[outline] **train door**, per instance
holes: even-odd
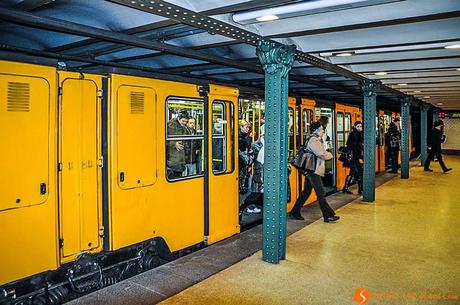
[[[384,172],[386,164],[385,163],[385,128],[384,117],[384,113],[383,109],[378,111],[377,132],[377,139],[378,151],[378,168],[377,172]]]
[[[60,87],[59,102],[59,186],[60,238],[61,262],[67,262],[83,251],[95,251],[100,250],[102,245],[101,240],[101,195],[100,191],[101,165],[101,76],[87,75],[69,72],[59,72],[59,83]]]
[[[299,117],[299,131],[298,142],[296,142],[297,148],[301,145],[305,145],[307,141],[310,134],[310,125],[315,119],[314,114],[316,101],[302,98],[299,107],[298,105]],[[303,189],[305,181],[305,177],[299,172],[296,173],[297,177],[296,184],[297,182],[298,195]],[[313,190],[311,195],[306,204],[312,203],[317,199],[315,191]],[[292,209],[295,199],[288,207],[288,212]]]
[[[335,135],[335,118],[334,109],[329,107],[315,107],[315,117],[319,119],[321,117],[327,117],[329,122],[326,130],[327,140],[325,144],[324,142],[325,149],[329,151],[334,155],[336,154]],[[333,159],[325,161],[325,174],[322,178],[324,187],[326,194],[334,192],[337,188],[336,187],[336,158],[331,158]]]
[[[352,108],[342,105],[336,104],[336,147],[339,148],[346,145],[347,139],[352,127]],[[342,162],[338,161],[338,158],[340,155],[337,150],[336,156],[337,160],[336,161],[337,165],[336,169],[337,175],[336,181],[337,189],[342,189],[345,183],[345,179],[349,172],[349,169],[344,167]]]
[[[299,139],[299,112],[296,106],[296,99],[290,97],[288,101],[288,160],[292,160],[294,157],[297,150],[297,142]],[[290,200],[288,202],[288,210],[292,207],[296,200],[298,196],[298,171],[291,165],[291,173],[289,177],[290,196]]]
[[[208,150],[209,154],[208,163],[209,173],[208,177],[209,201],[209,232],[204,232],[208,237],[208,245],[215,242],[240,232],[238,213],[239,211],[238,184],[238,170],[236,165],[238,133],[238,116],[237,112],[238,89],[214,85],[211,85],[209,94],[208,111],[209,117],[208,124]]]

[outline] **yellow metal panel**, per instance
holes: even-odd
[[[50,116],[49,109],[49,96],[51,88],[47,80],[43,78],[26,76],[1,74],[0,79],[0,111],[1,115],[0,128],[3,134],[2,139],[2,156],[0,160],[0,167],[3,174],[0,179],[0,192],[2,196],[0,203],[0,210],[19,208],[45,203],[49,194],[46,189],[49,184],[49,165],[48,161],[49,147]]]
[[[2,154],[0,161],[0,207],[0,242],[1,246],[0,257],[0,285],[39,273],[48,270],[58,268],[58,253],[56,191],[56,137],[54,132],[56,127],[56,68],[28,64],[0,61],[0,136],[2,140],[0,147]],[[29,111],[8,112],[8,82],[29,83]],[[40,185],[44,181],[46,185],[46,194],[40,196]],[[27,204],[28,208],[19,208]],[[21,201],[15,204],[18,197]],[[20,97],[26,98],[27,94]]]
[[[151,170],[156,165],[156,149],[155,151],[156,139],[152,136],[156,128],[155,112],[156,98],[155,92],[152,88],[136,86],[123,85],[118,88],[117,92],[118,122],[117,131],[119,139],[118,146],[118,179],[120,188],[125,189],[154,185],[156,178],[156,173]]]
[[[208,245],[240,232],[238,216],[239,207],[238,188],[238,174],[237,161],[234,161],[235,169],[229,173],[230,167],[224,174],[215,174],[211,169],[209,176],[209,228]],[[238,148],[236,143],[238,142],[238,89],[227,87],[211,85],[209,96],[209,113],[212,114],[212,106],[214,101],[225,101],[226,111],[227,146],[227,161],[233,156],[237,159],[238,153]],[[233,139],[231,139],[231,134],[230,129],[231,125],[230,108],[233,104],[234,112],[233,122],[234,130]],[[212,134],[210,131],[208,145],[210,154],[212,157]],[[208,130],[212,130],[212,121],[210,118]],[[212,158],[209,158],[209,168],[212,169]],[[234,144],[233,149],[236,150],[232,153],[232,140]]]
[[[100,194],[100,184],[101,170],[97,163],[100,156],[100,123],[101,106],[99,92],[101,85],[101,76],[87,75],[83,76],[78,73],[59,72],[60,82],[62,89],[62,95],[60,101],[60,164],[61,162],[60,183],[61,237],[63,241],[62,256],[64,262],[72,260],[82,251],[96,252],[102,248],[100,242],[101,213],[102,209]]]
[[[117,249],[155,237],[160,237],[165,240],[171,251],[175,251],[202,242],[204,238],[204,189],[202,177],[184,180],[171,183],[166,180],[166,153],[165,130],[166,124],[165,101],[170,96],[176,96],[200,98],[195,85],[137,77],[120,75],[110,75],[109,123],[109,165],[109,208],[110,249]],[[155,91],[157,104],[154,109],[155,117],[151,117],[149,123],[154,127],[147,132],[143,132],[147,143],[153,138],[155,142],[156,161],[153,165],[145,166],[146,160],[142,161],[148,176],[152,175],[157,178],[154,184],[141,187],[123,189],[118,185],[119,176],[117,164],[119,157],[118,153],[120,146],[118,142],[118,120],[117,103],[118,89],[123,86],[135,86],[143,88],[144,92]],[[137,149],[132,157],[136,157],[140,153]],[[148,101],[153,104],[152,100]]]

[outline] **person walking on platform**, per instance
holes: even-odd
[[[424,171],[434,171],[430,167],[430,163],[435,155],[444,173],[446,173],[452,170],[452,168],[447,168],[442,158],[441,151],[442,137],[443,139],[442,129],[444,125],[442,121],[440,120],[434,123],[434,127],[431,131],[428,140],[428,145],[429,153],[424,165]]]
[[[304,188],[296,201],[292,210],[289,215],[289,217],[297,220],[305,220],[301,215],[300,210],[311,194],[313,188],[317,195],[318,200],[323,216],[325,222],[336,222],[340,217],[335,215],[334,211],[327,202],[325,196],[325,192],[321,177],[325,175],[325,161],[333,158],[333,155],[329,152],[325,150],[321,140],[324,134],[323,128],[320,122],[313,122],[310,127],[310,130],[312,134],[307,143],[306,148],[316,156],[316,166],[314,171],[310,171],[304,172],[305,180]]]
[[[400,145],[400,140],[401,136],[397,126],[395,122],[400,119],[396,118],[394,122],[391,122],[388,131],[388,136],[390,145],[389,150],[390,148],[390,153],[391,169],[392,167],[391,173],[397,173],[398,171],[398,164]]]
[[[342,191],[344,193],[353,194],[348,189],[354,179],[358,184],[358,193],[361,194],[362,193],[363,157],[363,152],[364,148],[363,143],[363,126],[361,121],[355,121],[352,132],[349,135],[346,144],[348,151],[351,151],[350,173],[348,174],[346,178],[344,187]]]

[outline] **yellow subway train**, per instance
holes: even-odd
[[[217,242],[240,232],[238,180],[238,120],[245,117],[260,127],[261,111],[250,99],[241,97],[238,88],[213,84],[203,85],[112,73],[102,75],[58,70],[55,66],[0,60],[0,169],[0,304],[59,304],[80,295],[111,284],[175,258],[194,249]],[[343,146],[354,121],[362,119],[359,107],[335,103],[326,107],[316,100],[289,97],[289,156],[293,157],[296,150],[305,141],[309,124],[321,116],[329,116],[331,126],[329,147],[337,156],[326,165],[325,185],[332,191],[342,188],[347,171],[338,161],[337,146]],[[290,177],[291,195],[290,210],[301,189],[302,177],[294,170]],[[376,166],[377,172],[386,169],[381,156]],[[180,133],[178,126],[188,125],[189,133]],[[384,149],[384,144],[378,143],[377,150]]]

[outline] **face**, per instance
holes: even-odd
[[[361,124],[356,125],[355,127],[358,131],[362,131],[363,129],[363,125]]]
[[[321,125],[318,129],[318,134],[320,138],[322,138],[324,134],[324,130],[322,126]]]
[[[195,119],[189,119],[187,125],[187,127],[191,129],[195,129]]]
[[[241,130],[244,134],[248,133],[249,129],[249,125],[247,123],[246,125],[242,125],[240,128]]]
[[[179,123],[183,126],[186,126],[188,122],[188,119],[186,118],[183,118],[179,119]]]

